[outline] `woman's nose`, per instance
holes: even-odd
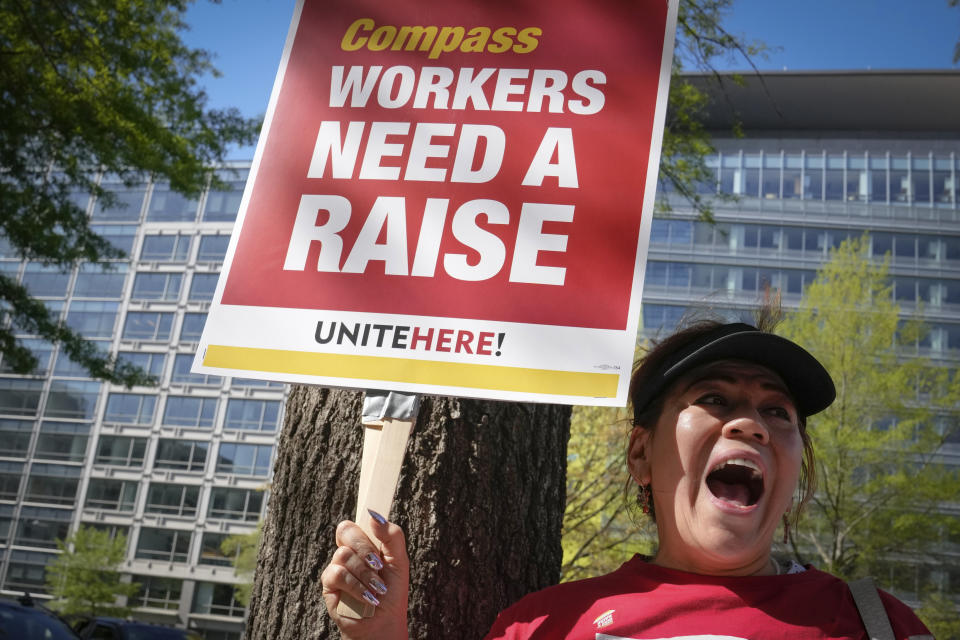
[[[722,436],[733,439],[743,439],[755,441],[765,444],[769,441],[769,433],[763,422],[762,418],[754,411],[751,415],[739,415],[726,422],[723,427]]]

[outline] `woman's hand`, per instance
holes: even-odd
[[[324,601],[331,618],[339,627],[344,640],[407,640],[407,618],[409,575],[409,563],[402,529],[371,511],[371,528],[375,539],[371,540],[358,525],[350,521],[343,521],[338,525],[336,533],[337,549],[321,576]],[[372,618],[356,619],[341,616],[336,612],[343,592],[349,594],[358,601],[375,604],[375,612]]]

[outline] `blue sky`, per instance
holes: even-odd
[[[892,69],[954,69],[960,72],[960,66],[952,64],[953,47],[960,36],[960,9],[950,9],[945,0],[736,0],[724,26],[749,41],[761,40],[771,48],[767,57],[754,60],[761,70]],[[212,107],[237,106],[246,116],[259,116],[265,111],[296,1],[292,0],[223,0],[218,4],[199,0],[186,15],[191,28],[184,38],[190,45],[211,51],[223,77],[204,79]],[[231,157],[252,159],[253,148],[239,149]],[[725,65],[732,69],[745,69],[743,60],[733,60]]]

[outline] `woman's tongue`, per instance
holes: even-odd
[[[707,483],[710,490],[715,496],[721,500],[743,507],[749,505],[750,501],[750,491],[746,484],[725,482],[717,479],[708,479]]]

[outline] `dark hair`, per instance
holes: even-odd
[[[699,319],[688,322],[685,326],[662,340],[656,341],[643,357],[635,363],[629,390],[630,402],[633,406],[641,390],[653,377],[658,375],[664,364],[672,355],[697,341],[728,322],[716,319]],[[798,416],[798,425],[803,445],[803,453],[798,484],[800,498],[792,510],[791,519],[795,524],[803,508],[813,495],[815,488],[816,473],[813,446],[806,428],[806,417]],[[666,392],[647,403],[646,407],[634,415],[633,426],[651,430],[651,436],[663,410]],[[761,331],[769,334],[782,317],[778,305],[767,302],[758,309],[754,325]],[[649,516],[656,522],[654,506],[651,499],[649,505]],[[631,479],[627,483],[628,491],[634,485]],[[646,489],[652,497],[651,487],[647,485]]]

